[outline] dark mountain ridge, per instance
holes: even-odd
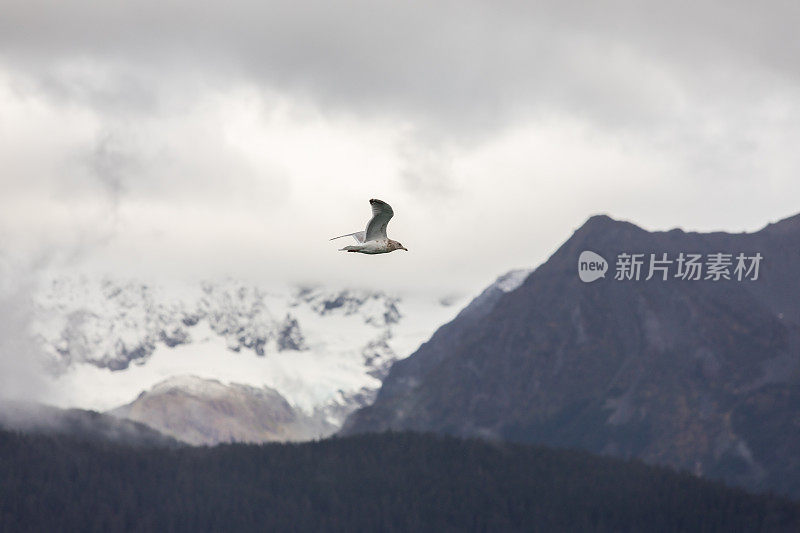
[[[516,290],[503,295],[479,321],[459,317],[443,327],[410,357],[394,364],[373,405],[353,413],[342,431],[346,434],[391,429],[407,429],[482,436],[574,448],[672,466],[755,489],[800,495],[800,294],[800,215],[769,225],[756,233],[689,233],[679,230],[648,232],[632,224],[601,215],[591,218]],[[685,280],[670,275],[646,280],[649,254],[676,260],[681,252],[703,254],[730,253],[734,264],[738,253],[762,256],[757,279]],[[609,261],[607,276],[590,283],[580,281],[577,271],[579,254],[588,249]],[[622,253],[645,255],[640,280],[614,280],[616,261]]]
[[[93,411],[80,409],[62,409],[32,402],[10,401],[0,401],[0,430],[12,431],[33,434],[57,436],[97,442],[108,442],[133,446],[152,447],[177,447],[182,443],[144,424]]]

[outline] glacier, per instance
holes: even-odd
[[[45,281],[36,294],[32,332],[46,355],[49,385],[45,402],[55,406],[110,411],[117,409],[175,377],[189,375],[201,380],[214,380],[241,393],[244,387],[275,390],[296,412],[334,428],[340,427],[350,412],[371,403],[392,363],[413,353],[441,325],[451,320],[466,303],[467,297],[426,293],[389,294],[375,290],[317,286],[289,286],[267,287],[230,279],[195,283],[156,283],[139,280],[59,275]],[[501,277],[492,285],[504,292],[514,290],[529,271],[514,271]]]

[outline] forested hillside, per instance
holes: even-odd
[[[748,493],[658,467],[594,456],[588,453],[408,433],[370,434],[303,444],[227,445],[211,448],[133,448],[118,444],[82,441],[61,437],[0,432],[0,531],[251,531],[322,530],[417,531],[423,530],[560,531],[797,531],[800,527],[800,506],[785,499]]]

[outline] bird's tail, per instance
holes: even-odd
[[[345,237],[354,236],[357,232],[354,233],[346,234],[340,236],[334,237],[328,240],[334,240],[339,239]]]
[[[366,235],[365,231],[360,231],[348,234],[347,234],[332,238],[329,240],[333,240],[345,237],[352,236],[357,242],[362,243],[365,241]]]

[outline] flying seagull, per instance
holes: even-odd
[[[386,253],[401,249],[408,251],[401,243],[388,238],[386,230],[388,223],[393,216],[393,211],[390,205],[378,199],[369,199],[372,210],[372,217],[367,224],[366,230],[343,235],[329,239],[332,240],[352,236],[360,244],[346,246],[339,251],[356,252],[370,254],[375,254]]]

